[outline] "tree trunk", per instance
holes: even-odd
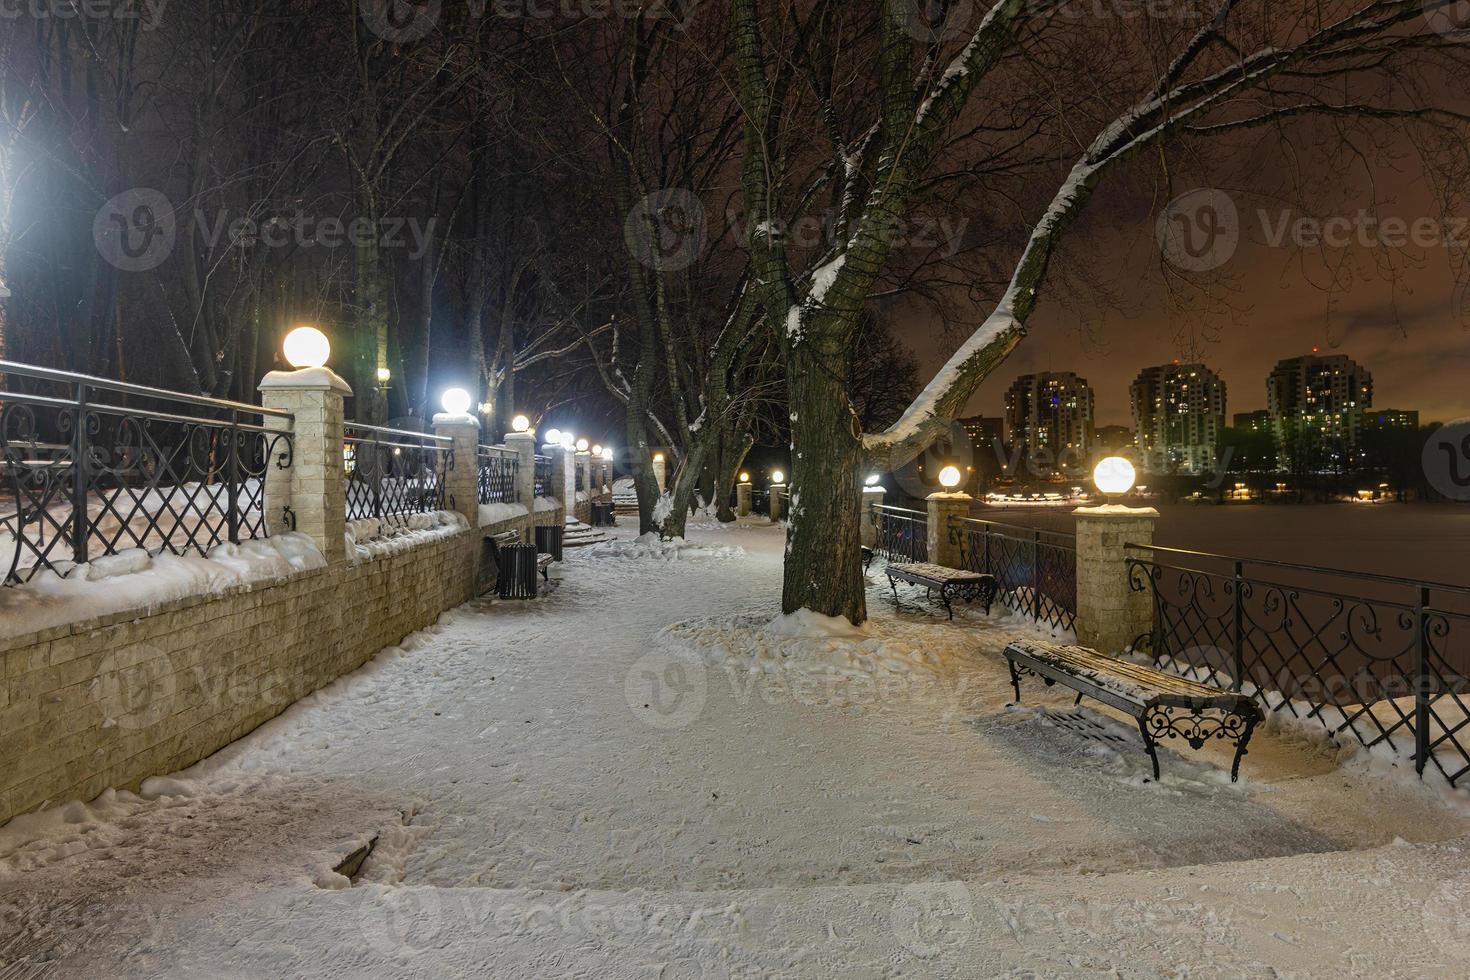
[[[816,344],[802,343],[792,351],[788,380],[793,443],[791,495],[792,516],[788,523],[783,589],[783,612],[790,613],[805,607],[827,616],[841,616],[858,625],[866,620],[860,537],[860,488],[863,453],[860,428],[848,402],[844,373],[834,372],[830,363],[824,363]]]

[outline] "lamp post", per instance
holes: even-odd
[[[1127,561],[1131,544],[1146,549],[1151,546],[1158,512],[1150,508],[1128,507],[1116,501],[1134,487],[1137,474],[1133,464],[1120,455],[1103,459],[1094,467],[1093,482],[1108,502],[1101,506],[1076,509],[1076,632],[1080,643],[1108,654],[1120,654],[1137,638],[1152,629],[1152,606],[1148,592],[1132,589]]]

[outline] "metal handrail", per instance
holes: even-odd
[[[1050,535],[1057,538],[1071,539],[1071,544],[1054,541],[1042,542],[1048,546],[1068,550],[1075,550],[1075,534],[1064,531],[1030,527],[969,517],[950,516],[951,529],[958,525],[977,525],[987,528],[1000,528],[1023,533],[1026,537],[1018,538],[1002,533],[995,535],[1010,540],[1032,541],[1037,535]]]
[[[481,453],[486,453],[498,455],[507,458],[519,458],[519,453],[514,450],[510,450],[503,445],[497,446],[482,445],[478,447]]]
[[[345,428],[354,432],[365,432],[383,435],[430,441],[444,445],[452,445],[454,439],[428,433],[382,427],[352,422],[346,422]],[[349,441],[357,437],[348,436]]]
[[[904,508],[891,505],[873,505],[876,510],[886,513],[903,514],[910,514],[919,516],[927,519],[927,511]]]
[[[1245,564],[1279,568],[1288,570],[1364,580],[1387,584],[1429,589],[1470,596],[1470,586],[1454,585],[1358,571],[1300,564],[1269,559],[1245,558],[1153,545],[1141,545],[1129,543],[1124,546],[1128,550],[1157,552],[1229,562],[1241,562]]]
[[[66,371],[0,360],[0,374],[4,374],[74,385],[81,384],[91,388],[210,407],[228,409],[284,418],[294,418],[291,412],[247,403],[179,392],[107,379]],[[30,396],[20,392],[10,392],[18,397],[45,399],[44,404],[62,400],[69,408],[75,401],[51,399],[44,396]],[[8,392],[0,392],[1,397]]]

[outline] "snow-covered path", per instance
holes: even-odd
[[[538,603],[473,603],[188,773],[148,785],[150,800],[126,795],[18,821],[0,832],[0,976],[851,976],[1035,974],[1224,975],[1461,974],[1470,931],[1470,821],[1430,790],[1341,768],[1318,748],[1259,736],[1237,787],[1220,770],[1224,755],[1163,752],[1164,782],[1151,783],[1135,730],[1036,686],[1018,711],[996,651],[1018,627],[962,616],[952,625],[910,604],[896,618],[886,592],[874,591],[872,636],[855,644],[777,637],[761,627],[778,603],[781,535],[770,527],[693,531],[698,549],[668,561],[622,545],[569,555],[562,587]],[[330,870],[372,838],[377,844],[353,883]]]

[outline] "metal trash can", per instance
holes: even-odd
[[[538,525],[535,529],[535,549],[537,553],[550,554],[555,562],[563,561],[563,539],[565,530],[565,526],[549,525]]]
[[[497,587],[500,598],[536,598],[538,593],[536,546],[527,544],[503,546],[499,548]]]
[[[593,502],[591,506],[591,522],[593,527],[608,527],[616,525],[615,510],[615,505],[611,503],[603,503]]]

